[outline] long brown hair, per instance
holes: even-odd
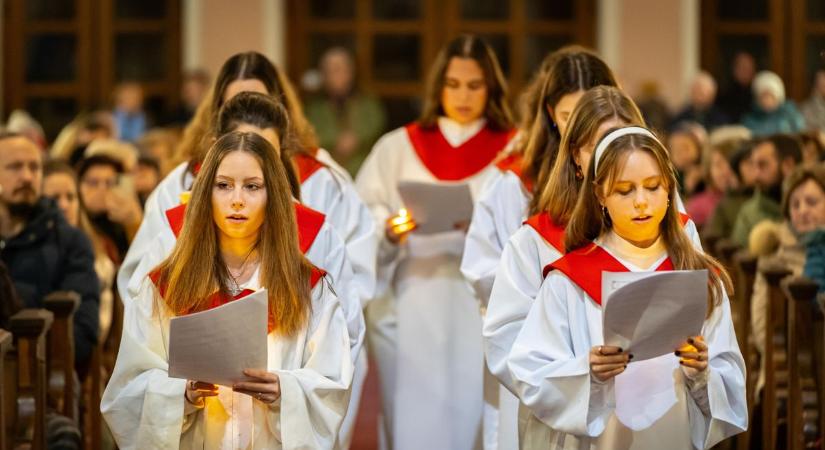
[[[216,124],[216,137],[234,131],[242,124],[252,125],[262,129],[273,129],[278,136],[280,149],[279,158],[284,167],[292,195],[297,200],[301,200],[300,182],[291,158],[297,147],[292,138],[288,113],[281,103],[272,97],[263,94],[252,92],[241,92],[226,103],[219,112]]]
[[[576,202],[582,182],[580,172],[574,158],[582,147],[593,141],[601,125],[610,120],[616,120],[626,125],[645,126],[643,118],[638,108],[632,100],[618,88],[607,86],[598,86],[587,91],[579,101],[570,118],[567,129],[558,148],[558,155],[554,161],[546,157],[542,163],[546,166],[552,163],[551,169],[543,169],[549,173],[544,185],[538,187],[539,191],[531,200],[530,209],[532,215],[547,210],[554,223],[562,225],[568,221]]]
[[[599,162],[598,173],[595,172],[595,151],[591,161],[578,200],[565,232],[565,245],[567,252],[583,247],[610,230],[612,225],[601,207],[600,197],[612,192],[614,184],[630,153],[637,150],[648,152],[655,160],[662,174],[663,184],[668,193],[669,203],[665,216],[660,225],[660,231],[667,249],[674,270],[696,270],[707,269],[709,274],[708,295],[708,317],[714,308],[721,303],[723,296],[723,289],[732,294],[733,290],[731,279],[724,267],[715,259],[697,250],[685,232],[681,222],[676,200],[677,178],[669,157],[669,153],[657,139],[637,133],[617,137],[608,145]]]
[[[488,95],[484,113],[491,128],[498,130],[510,130],[514,124],[513,116],[507,101],[507,84],[502,72],[497,58],[491,47],[480,37],[465,34],[458,37],[449,42],[438,54],[432,66],[427,79],[426,95],[422,112],[418,120],[422,127],[432,127],[436,125],[438,117],[445,115],[441,102],[441,94],[444,88],[445,76],[448,65],[453,57],[473,59],[478,63],[482,70],[487,88]]]
[[[231,132],[220,137],[208,151],[192,190],[192,197],[187,208],[183,227],[172,253],[158,267],[159,285],[166,286],[164,301],[176,315],[207,309],[207,300],[216,290],[228,295],[230,275],[219,249],[218,230],[213,218],[212,193],[219,165],[229,153],[237,151],[249,152],[261,164],[267,198],[264,209],[265,219],[261,227],[256,247],[260,257],[259,273],[262,287],[268,289],[270,314],[275,320],[275,332],[285,336],[294,335],[308,320],[311,305],[310,282],[312,266],[300,251],[294,207],[283,166],[276,158],[276,152],[264,138],[254,133]]]
[[[302,147],[314,150],[317,146],[317,139],[311,126],[305,116],[300,102],[293,87],[284,73],[263,55],[256,52],[246,52],[233,55],[223,64],[211,90],[201,102],[193,118],[184,130],[183,138],[176,151],[176,163],[187,161],[193,166],[202,160],[209,145],[209,141],[214,134],[218,112],[224,103],[224,96],[229,85],[236,80],[256,79],[262,82],[270,95],[283,102],[288,111],[297,140]]]
[[[580,46],[567,46],[547,56],[542,65],[541,77],[532,88],[534,98],[525,102],[532,106],[533,110],[529,127],[523,130],[527,135],[524,140],[522,165],[525,175],[537,181],[536,187],[544,184],[555,161],[561,139],[560,130],[548,112],[548,108],[555,108],[561,99],[566,95],[580,91],[585,91],[597,86],[617,86],[617,82],[610,68],[592,51]]]

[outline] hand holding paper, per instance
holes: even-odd
[[[209,310],[184,316],[172,318],[170,322],[169,353],[169,376],[173,378],[181,378],[232,387],[235,382],[255,380],[243,372],[246,368],[266,369],[267,365],[267,344],[268,294],[264,288],[248,296]]]
[[[416,233],[425,234],[431,234],[452,231],[462,224],[469,224],[472,217],[473,207],[473,199],[468,185],[463,183],[457,184],[440,184],[405,181],[398,184],[398,189],[406,210],[417,224]]]
[[[674,352],[690,336],[700,335],[707,309],[707,285],[708,275],[706,270],[694,271],[678,271],[637,273],[629,272],[618,273],[606,272],[602,274],[603,297],[607,301],[603,306],[603,329],[605,345],[621,347],[634,355],[633,361],[642,361]]]

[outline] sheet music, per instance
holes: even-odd
[[[262,289],[248,296],[206,311],[172,318],[170,322],[169,353],[169,377],[191,379],[230,387],[237,381],[250,380],[241,372],[246,368],[267,368],[268,296],[266,289]]]
[[[472,217],[473,209],[473,199],[469,187],[466,183],[452,184],[441,184],[406,181],[401,181],[398,185],[399,193],[406,209],[418,226],[414,232],[420,234],[431,234],[456,230],[456,224],[464,222],[468,224]]]

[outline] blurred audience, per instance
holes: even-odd
[[[695,122],[701,124],[706,130],[710,131],[729,122],[727,115],[715,103],[717,91],[717,86],[716,82],[711,74],[705,71],[701,71],[694,79],[691,85],[689,102],[682,110],[675,115],[671,121],[671,128],[676,128],[681,122]]]
[[[817,70],[812,81],[812,91],[810,96],[806,101],[801,104],[800,110],[803,115],[807,129],[825,132],[825,67]]]
[[[662,132],[666,131],[671,121],[671,114],[665,102],[660,93],[659,84],[655,81],[652,80],[641,83],[640,92],[636,103],[648,127],[658,132]]]
[[[671,159],[677,172],[677,179],[682,196],[689,197],[696,191],[701,190],[704,180],[701,164],[703,142],[705,134],[703,130],[688,123],[683,122],[668,135],[667,145],[671,155]]]
[[[744,51],[740,51],[734,56],[731,67],[731,78],[728,84],[718,97],[717,104],[733,123],[739,123],[744,115],[750,110],[753,104],[753,98],[752,83],[756,73],[756,63],[753,55]]]
[[[769,71],[762,71],[757,74],[753,82],[753,92],[755,99],[753,107],[742,119],[742,124],[749,128],[756,137],[782,133],[796,133],[804,130],[805,126],[803,117],[792,101],[786,99],[784,83],[778,75]]]
[[[166,126],[182,128],[193,118],[197,108],[209,90],[210,78],[208,72],[202,69],[195,69],[184,72],[182,79],[180,95],[180,102],[177,108],[167,117]]]
[[[144,92],[142,87],[139,83],[133,82],[122,82],[115,88],[113,114],[116,125],[118,139],[130,142],[136,142],[143,134],[147,128],[147,117],[144,111]]]
[[[350,53],[344,48],[335,47],[326,51],[321,58],[320,65],[322,76],[322,92],[308,100],[306,104],[306,116],[315,128],[321,147],[329,151],[335,160],[344,167],[354,176],[378,137],[385,131],[386,119],[383,106],[376,97],[359,91],[357,87],[354,61]]]

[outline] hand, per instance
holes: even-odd
[[[140,205],[136,196],[118,189],[111,189],[106,196],[106,206],[109,218],[115,222],[125,226],[130,226],[136,223],[139,224],[142,219],[142,211]]]
[[[674,352],[676,356],[680,357],[680,363],[685,369],[686,374],[690,379],[697,374],[706,370],[708,365],[708,347],[702,336],[695,336],[688,339],[684,345]]]
[[[597,346],[592,348],[589,357],[591,372],[597,379],[603,382],[607,381],[623,372],[626,368],[629,361],[633,358],[632,354],[625,353],[621,348],[613,346]]]
[[[186,386],[185,397],[188,402],[192,404],[199,404],[202,398],[217,396],[218,392],[218,387],[213,384],[191,380],[187,380]]]
[[[416,222],[402,209],[399,214],[388,219],[385,224],[385,233],[387,240],[394,244],[398,244],[403,243],[409,233],[417,228]]]
[[[353,131],[349,130],[345,130],[340,133],[336,141],[336,145],[335,150],[337,154],[347,157],[354,153],[358,146],[358,137]]]
[[[466,220],[462,220],[462,221],[457,222],[453,225],[455,230],[459,230],[466,234],[468,231],[470,225],[470,221]]]
[[[278,375],[274,374],[262,369],[253,369],[249,368],[242,371],[245,375],[254,379],[254,381],[238,382],[233,385],[234,391],[246,394],[266,404],[271,404],[280,398],[280,383]]]

